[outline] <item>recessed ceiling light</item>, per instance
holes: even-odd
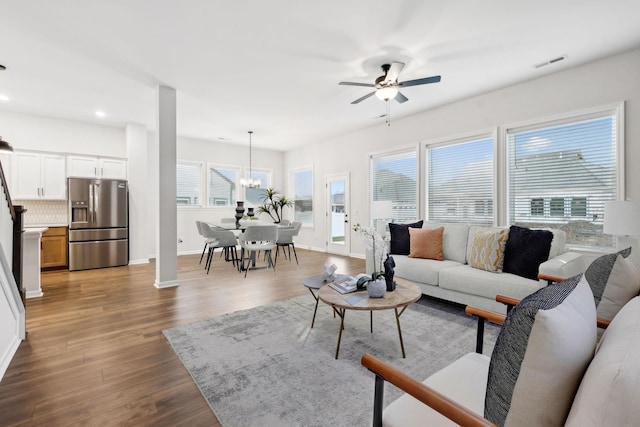
[[[0,94],[0,101],[9,101],[10,99],[10,97],[6,95],[2,94]]]
[[[98,117],[102,118],[106,117],[106,113],[102,111],[97,111],[96,110],[95,115]]]

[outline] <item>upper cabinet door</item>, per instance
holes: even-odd
[[[12,198],[18,200],[32,200],[37,199],[66,200],[66,179],[65,156],[61,155],[45,153],[19,152],[14,152],[14,177],[13,181],[14,191]]]
[[[77,177],[94,178],[98,177],[98,159],[95,157],[91,157],[73,156],[69,155],[67,158],[67,165],[68,177]]]
[[[98,170],[100,178],[111,179],[116,179],[127,180],[127,163],[125,160],[113,159],[108,159],[104,158],[99,160],[98,165]]]
[[[24,199],[28,200],[35,199],[39,199],[41,196],[40,154],[36,153],[18,152],[14,152],[14,194],[12,194],[12,199]]]
[[[41,157],[41,188],[41,198],[53,200],[66,200],[66,179],[65,156],[50,154],[43,154]]]

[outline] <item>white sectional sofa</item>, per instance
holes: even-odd
[[[405,255],[392,255],[395,262],[395,278],[402,278],[416,283],[421,289],[423,294],[496,312],[505,313],[505,305],[495,302],[495,295],[500,294],[521,299],[546,285],[546,280],[533,280],[508,273],[497,273],[474,268],[468,265],[472,246],[476,232],[500,230],[498,227],[471,226],[463,224],[425,222],[422,228],[434,228],[444,227],[442,249],[444,261],[409,257]],[[549,229],[553,234],[549,259],[539,266],[540,273],[563,277],[570,277],[583,272],[586,268],[585,261],[580,254],[566,251],[566,232],[556,229]],[[367,271],[373,271],[372,255],[369,250],[367,254]]]

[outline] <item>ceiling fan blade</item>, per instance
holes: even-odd
[[[400,92],[398,92],[394,99],[399,103],[403,103],[407,101],[409,99]]]
[[[435,76],[418,79],[412,80],[407,81],[398,83],[398,86],[402,87],[406,87],[420,85],[440,82],[441,80],[441,76],[437,75],[439,76]]]
[[[374,95],[375,91],[374,91],[350,103],[353,104],[357,104],[366,99]]]
[[[390,66],[389,71],[388,71],[386,76],[385,83],[393,83],[397,82],[398,77],[400,72],[401,72],[405,65],[404,63],[400,62],[393,62]]]
[[[348,82],[339,82],[339,85],[355,86],[364,87],[375,87],[375,85],[373,84],[364,83]]]

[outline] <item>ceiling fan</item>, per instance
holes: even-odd
[[[387,101],[393,98],[400,103],[408,102],[408,98],[399,92],[399,88],[440,82],[441,76],[434,76],[401,82],[398,82],[398,77],[405,64],[401,62],[394,62],[390,64],[383,64],[381,67],[384,75],[377,77],[374,84],[350,82],[340,82],[339,85],[370,87],[376,88],[376,90],[350,103],[357,104],[375,94],[381,100]]]

